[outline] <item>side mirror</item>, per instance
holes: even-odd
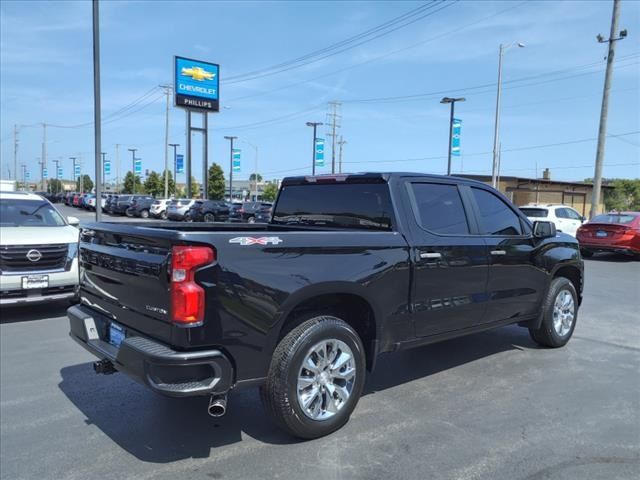
[[[77,226],[80,224],[80,220],[76,217],[72,216],[68,216],[67,219],[68,224],[72,226]]]
[[[586,216],[582,216],[581,219],[582,223],[583,223],[587,221],[587,217]]]
[[[548,221],[535,221],[533,225],[533,235],[537,238],[543,239],[546,238],[551,238],[556,236],[556,227],[554,222]]]

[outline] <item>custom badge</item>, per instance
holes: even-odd
[[[284,241],[278,237],[272,236],[270,237],[236,237],[229,240],[229,243],[234,243],[242,245],[240,246],[259,245],[269,245],[267,244],[277,245]]]

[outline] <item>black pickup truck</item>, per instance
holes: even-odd
[[[227,392],[237,387],[260,386],[266,409],[280,426],[300,438],[314,438],[333,432],[347,422],[362,392],[366,371],[373,369],[378,355],[510,324],[528,328],[535,343],[550,347],[562,347],[572,335],[582,294],[583,264],[576,239],[556,231],[552,222],[531,222],[501,194],[484,184],[461,178],[404,173],[359,174],[288,178],[283,181],[269,224],[97,223],[82,226],[80,242],[80,304],[68,310],[72,338],[100,359],[93,364],[97,373],[123,372],[159,393],[172,396],[210,395],[209,414],[216,417],[225,413]]]

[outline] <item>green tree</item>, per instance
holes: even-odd
[[[208,198],[215,200],[224,200],[225,190],[226,192],[224,173],[221,167],[217,163],[213,163],[209,168],[208,175]]]
[[[192,176],[191,179],[191,198],[199,198],[201,197],[200,190],[200,185],[197,181],[196,178]]]
[[[164,184],[160,175],[156,171],[151,171],[148,176],[144,183],[144,188],[146,193],[155,197],[159,197],[163,195],[164,191]]]
[[[138,193],[142,190],[141,187],[141,181],[139,176],[134,176],[133,172],[129,171],[126,174],[124,179],[122,193],[129,194]]]
[[[62,191],[63,189],[62,183],[60,180],[56,179],[53,179],[49,180],[49,192],[53,193],[57,193]]]
[[[609,210],[626,211],[635,211],[640,210],[640,179],[615,179],[610,182],[614,187],[613,191],[605,190],[604,198],[605,208],[608,212]]]
[[[250,181],[254,182],[257,176],[257,182],[262,182],[263,178],[261,174],[257,173],[252,173],[249,178]]]
[[[265,201],[273,202],[274,201],[276,197],[278,192],[278,188],[276,184],[274,183],[267,183],[264,188],[262,195],[262,199]]]
[[[168,194],[169,196],[173,195],[176,191],[176,187],[171,170],[168,170],[163,173],[161,177],[162,191],[162,196],[164,196],[165,174],[168,175]]]
[[[79,177],[76,181],[76,191],[82,193],[86,192],[90,192],[93,188],[94,184],[89,175],[85,174],[81,176],[82,182],[81,182]],[[81,188],[81,184],[82,186],[82,191]]]

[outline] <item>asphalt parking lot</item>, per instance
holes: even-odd
[[[181,400],[161,397],[121,375],[96,376],[90,366],[94,358],[69,339],[64,305],[3,309],[0,336],[1,478],[6,479],[107,479],[111,478],[162,479],[428,479],[640,479],[640,262],[613,256],[599,256],[586,261],[586,291],[574,337],[565,349],[538,349],[523,328],[510,327],[381,357],[375,372],[369,376],[365,393],[349,423],[334,435],[303,443],[277,430],[264,411],[255,389],[230,394],[228,415],[218,420],[207,416],[207,398]]]

